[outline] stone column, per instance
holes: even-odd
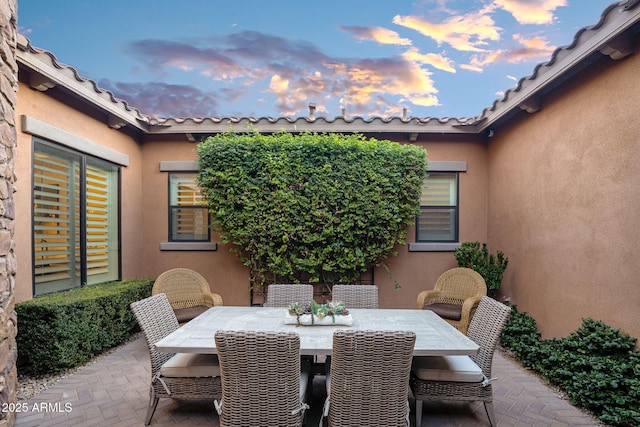
[[[6,411],[7,404],[16,404],[17,374],[16,364],[17,356],[16,336],[17,330],[17,320],[14,308],[15,303],[14,288],[15,284],[16,262],[14,251],[14,226],[15,212],[13,198],[15,177],[14,172],[14,163],[17,138],[15,115],[18,68],[15,55],[17,36],[17,0],[0,0],[0,427],[13,426],[15,421],[15,411]]]

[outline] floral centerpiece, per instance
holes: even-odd
[[[314,301],[304,303],[294,302],[289,305],[285,318],[285,324],[308,325],[342,325],[351,326],[353,322],[351,315],[342,302],[332,301],[325,304],[320,304]]]

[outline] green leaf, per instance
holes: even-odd
[[[198,146],[199,175],[198,181],[214,218],[213,226],[223,241],[236,244],[238,257],[252,270],[252,283],[261,283],[267,276],[294,281],[307,280],[349,283],[355,281],[367,269],[380,264],[390,256],[395,245],[405,243],[407,225],[411,225],[419,209],[419,200],[427,165],[426,151],[420,147],[366,138],[362,135],[320,134],[307,132],[296,135],[284,132],[267,135],[250,131],[242,133],[230,132],[210,137]]]

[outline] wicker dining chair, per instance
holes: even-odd
[[[301,340],[296,332],[237,331],[220,330],[215,333],[215,341],[220,363],[222,382],[222,397],[214,403],[222,426],[245,427],[266,426],[285,426],[290,427],[302,425],[305,411],[308,407],[305,400],[309,385],[308,369],[301,370],[299,349]]]
[[[171,306],[174,311],[179,323],[188,322],[211,307],[223,305],[222,297],[218,294],[211,292],[209,285],[205,278],[199,273],[193,270],[185,268],[175,268],[164,272],[155,281],[152,290],[152,295],[156,295],[160,293],[166,294]]]
[[[464,334],[466,334],[469,324],[482,297],[487,295],[487,286],[481,275],[472,269],[463,267],[456,267],[445,272],[437,279],[434,289],[420,292],[417,298],[417,309],[428,309],[433,311]]]
[[[189,399],[209,399],[213,400],[221,396],[221,388],[220,369],[217,356],[186,353],[163,353],[155,350],[155,343],[179,328],[178,322],[165,294],[162,293],[139,301],[134,302],[130,305],[146,340],[151,363],[150,401],[144,425],[149,425],[156,409],[160,398]]]
[[[333,301],[343,302],[348,310],[352,308],[356,309],[360,308],[367,309],[375,309],[379,308],[378,299],[378,289],[377,285],[340,285],[336,284],[332,288],[331,292]]]
[[[416,402],[416,425],[419,426],[421,422],[423,401],[445,400],[462,401],[483,401],[491,426],[496,425],[493,407],[492,374],[492,363],[494,352],[503,328],[511,312],[510,307],[489,297],[483,297],[469,327],[467,336],[479,345],[479,352],[472,356],[423,356],[414,358],[412,367],[411,386]]]
[[[330,369],[327,373],[327,395],[320,424],[322,427],[325,417],[329,426],[349,427],[370,426],[400,427],[409,426],[409,379],[412,357],[416,336],[414,332],[400,331],[370,331],[340,330],[333,333],[333,348]]]
[[[270,284],[267,289],[267,300],[265,304],[266,307],[287,307],[294,302],[304,303],[313,300],[313,294],[314,290],[313,285],[307,284]]]

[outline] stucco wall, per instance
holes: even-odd
[[[167,241],[168,219],[168,182],[167,172],[160,172],[160,161],[192,161],[196,159],[196,144],[170,137],[148,136],[143,144],[143,187],[142,209],[144,213],[144,275],[154,277],[166,270],[175,267],[186,267],[195,269],[206,277],[213,291],[221,294],[226,305],[249,305],[249,271],[225,245],[218,245],[217,251],[160,251],[160,244]],[[452,140],[415,143],[427,148],[429,161],[466,161],[469,169],[460,174],[460,238],[466,240],[486,240],[487,208],[486,189],[487,177],[484,141],[476,136],[465,136]],[[457,265],[452,252],[409,252],[407,245],[396,248],[400,256],[391,258],[389,264],[392,275],[400,286],[399,291],[383,269],[377,269],[374,274],[376,283],[380,288],[380,305],[385,308],[400,307],[415,308],[417,293],[425,289],[432,289],[437,277],[447,269]],[[415,242],[415,231],[412,226],[408,232],[408,242]]]
[[[145,238],[143,257],[143,269],[145,277],[154,277],[171,268],[182,267],[194,269],[206,278],[213,292],[219,293],[222,297],[225,305],[249,305],[250,300],[248,268],[241,263],[235,254],[230,253],[228,246],[218,245],[216,251],[160,251],[160,244],[168,241],[168,173],[160,171],[160,162],[171,161],[196,161],[196,144],[180,138],[149,137],[142,145],[144,160],[142,171],[144,190],[141,201],[141,208],[144,213],[143,231]],[[213,243],[217,240],[216,236],[212,236]]]
[[[129,165],[121,168],[121,235],[122,274],[123,278],[143,277],[141,252],[144,242],[141,225],[143,218],[141,199],[142,189],[141,167],[142,159],[139,143],[122,132],[110,128],[104,123],[65,105],[44,93],[32,89],[20,81],[18,106],[16,110],[16,119],[18,123],[18,146],[16,162],[16,170],[20,172],[17,191],[15,195],[16,211],[20,213],[16,225],[16,233],[21,238],[16,250],[21,265],[16,276],[16,297],[18,301],[32,298],[32,193],[32,135],[23,132],[20,125],[20,119],[24,115],[40,121],[68,133],[127,155],[129,159]]]
[[[419,140],[415,144],[426,148],[429,162],[440,161],[467,161],[467,171],[459,174],[459,241],[485,241],[487,233],[487,188],[486,151],[482,138],[475,136],[462,136],[453,140],[427,141],[423,142]],[[409,252],[408,245],[396,247],[399,256],[390,258],[388,263],[392,276],[400,286],[399,290],[395,290],[395,285],[384,269],[378,268],[375,272],[375,281],[379,288],[380,304],[382,308],[415,308],[417,295],[421,290],[432,289],[438,277],[446,270],[458,266],[452,251],[438,252]],[[415,242],[415,226],[408,229],[407,243]]]
[[[503,282],[502,293],[535,318],[544,337],[563,337],[577,329],[583,317],[590,317],[623,330],[636,338],[640,337],[638,306],[640,299],[640,263],[638,257],[640,246],[640,179],[638,173],[640,154],[640,121],[637,114],[640,101],[640,57],[637,52],[640,42],[636,39],[636,54],[617,62],[605,57],[554,95],[545,98],[540,111],[497,131],[489,145],[489,215],[488,240],[490,248],[503,250],[510,260]]]

